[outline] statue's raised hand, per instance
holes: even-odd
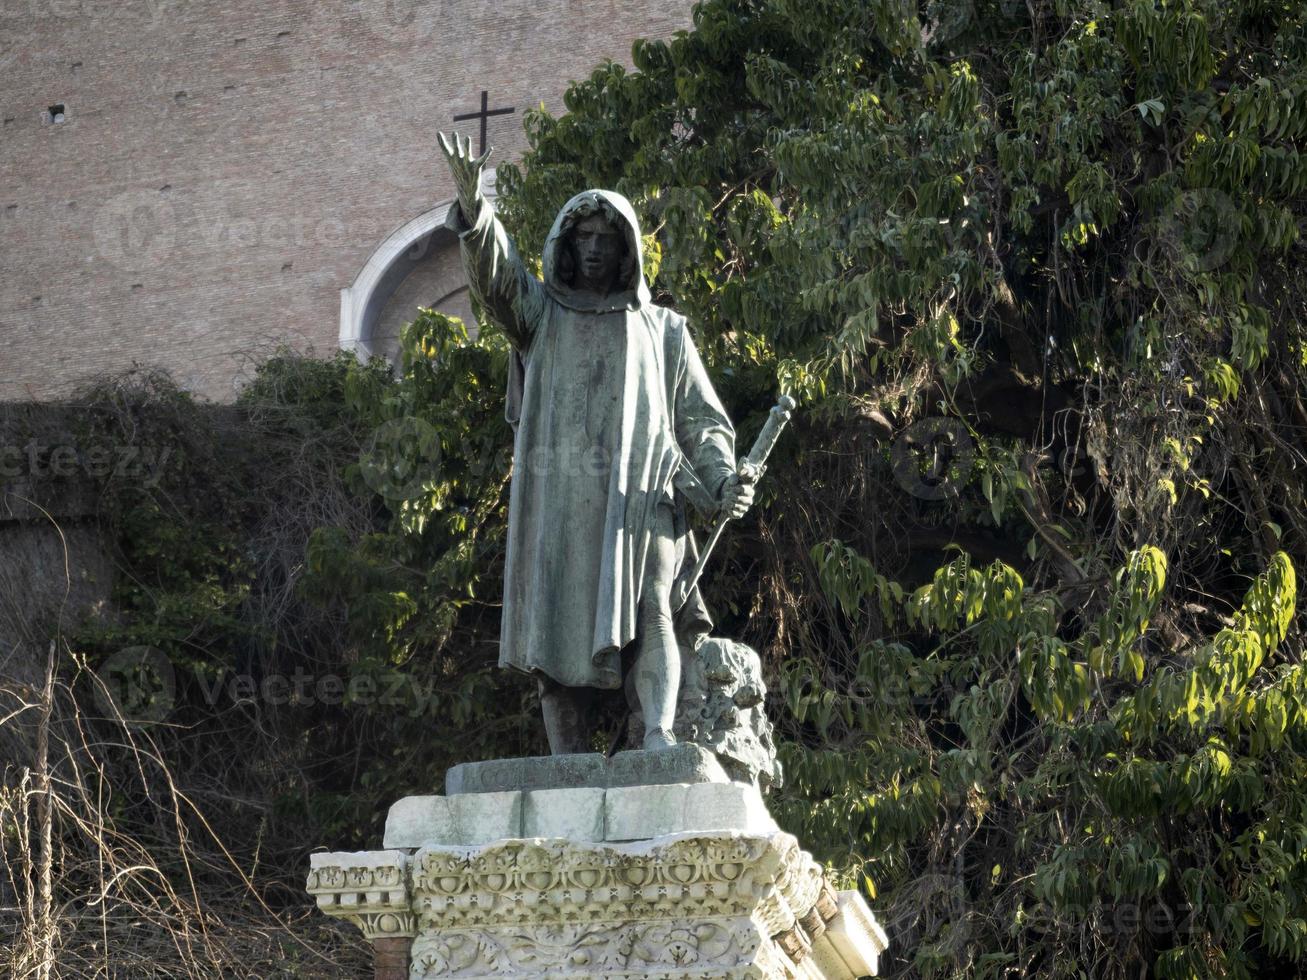
[[[480,187],[482,172],[494,148],[489,148],[478,157],[472,155],[472,142],[470,137],[460,137],[456,132],[450,137],[438,132],[438,138],[455,181],[459,203],[468,221],[475,221],[481,197]]]

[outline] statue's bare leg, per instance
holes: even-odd
[[[589,752],[588,740],[593,693],[590,689],[567,687],[541,674],[538,679],[542,712],[551,754],[556,755]]]
[[[633,667],[636,693],[645,723],[644,749],[666,748],[676,744],[673,727],[680,685],[680,655],[674,631],[671,604],[671,591],[675,576],[675,547],[673,514],[669,505],[657,508],[657,525],[650,542],[637,621],[638,653]]]

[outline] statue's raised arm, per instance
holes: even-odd
[[[456,133],[449,137],[439,132],[438,138],[455,182],[459,205],[469,221],[474,220],[481,204],[486,203],[480,188],[485,165],[493,149],[487,149],[479,158],[472,155],[470,137],[461,137]]]
[[[543,304],[543,287],[520,260],[513,242],[495,215],[493,207],[481,189],[482,176],[492,148],[479,156],[472,155],[471,139],[454,134],[448,138],[442,133],[437,136],[456,185],[457,205],[450,210],[445,226],[459,235],[471,292],[484,313],[503,330],[515,347],[522,351],[529,347]]]

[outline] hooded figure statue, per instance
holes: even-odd
[[[673,631],[685,639],[707,633],[711,621],[695,589],[673,623],[669,602],[674,580],[693,565],[697,552],[685,518],[687,502],[708,515],[752,499],[736,475],[733,427],[710,382],[682,315],[653,303],[642,270],[642,242],[635,213],[623,195],[595,189],[575,195],[559,212],[544,246],[541,281],[528,270],[479,187],[481,163],[456,145],[449,158],[460,187],[460,204],[450,210],[448,225],[459,237],[472,293],[482,312],[505,332],[515,350],[506,411],[515,433],[499,665],[535,673],[541,680],[542,701],[552,752],[585,751],[588,740],[579,692],[623,687],[623,651],[638,640],[633,686],[649,723],[646,749],[674,744],[671,728],[679,683],[679,652]],[[578,259],[578,236],[607,236],[612,258],[607,288],[595,288],[584,270],[602,268],[592,254]]]

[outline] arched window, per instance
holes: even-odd
[[[473,317],[457,237],[444,226],[452,201],[446,201],[406,223],[386,238],[366,262],[352,284],[341,291],[340,347],[357,352],[361,358],[381,355],[396,364],[400,329],[415,318],[418,307],[429,307],[461,318],[474,336],[478,325]],[[487,198],[494,199],[494,173],[486,172],[484,188]]]

